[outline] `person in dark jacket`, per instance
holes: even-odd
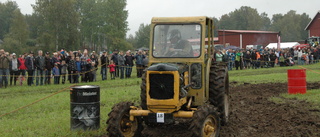
[[[91,59],[87,59],[87,62],[85,66],[87,71],[85,74],[85,77],[84,82],[92,82],[93,81],[92,72],[91,73],[93,66],[92,68],[92,63]]]
[[[257,68],[257,60],[256,49],[255,49],[251,52],[252,66],[253,70],[255,68]]]
[[[88,72],[87,67],[87,60],[85,58],[81,58],[81,82],[86,82],[87,81],[86,77],[87,79],[86,74],[88,73],[87,70]]]
[[[118,52],[119,52],[118,49],[115,49],[113,54],[110,60],[112,60],[116,66],[115,69],[115,77],[119,77],[119,70],[118,59],[118,55],[119,57]]]
[[[123,51],[120,51],[120,53],[118,57],[118,62],[120,73],[120,79],[123,79],[124,78],[124,74],[125,62],[125,58],[123,54]]]
[[[45,64],[44,68],[45,76],[44,84],[50,84],[51,74],[52,69],[54,66],[54,64],[51,57],[50,58],[50,53],[48,52],[46,52],[45,57]]]
[[[35,69],[35,65],[34,64],[35,60],[33,56],[34,54],[31,50],[30,52],[27,58],[26,57],[25,66],[27,67],[28,77],[27,82],[28,86],[31,86],[33,78],[33,73]]]
[[[102,80],[106,80],[107,78],[107,68],[109,67],[107,67],[109,64],[109,60],[107,54],[107,53],[105,50],[100,58],[101,64],[101,72]]]
[[[134,64],[133,65],[134,57],[129,50],[128,52],[127,50],[125,57],[126,72],[125,75],[126,73],[126,78],[130,78],[131,76],[132,68]]]
[[[68,73],[70,77],[69,80],[70,83],[75,83],[77,78],[77,74],[76,71],[77,71],[75,58],[72,54],[71,57],[71,58],[68,63]]]
[[[138,78],[142,77],[143,69],[143,59],[146,57],[142,54],[142,50],[139,50],[138,52],[134,57],[136,61],[137,76]]]
[[[277,57],[275,53],[272,51],[271,51],[270,55],[270,59],[271,67],[274,67],[275,65],[275,61]]]
[[[245,61],[244,65],[245,63],[245,68],[249,69],[251,66],[251,54],[249,50],[245,52],[247,53],[244,54],[244,63]]]
[[[4,84],[5,88],[8,86],[9,74],[10,76],[9,71],[9,67],[10,61],[8,53],[5,53],[4,49],[1,49],[0,52],[0,89]]]
[[[40,85],[38,84],[43,85],[45,72],[44,73],[45,65],[45,58],[43,56],[43,51],[41,50],[38,51],[38,56],[36,57],[35,58],[36,75],[36,86]],[[40,83],[39,81],[40,79]]]
[[[17,60],[16,55],[14,52],[12,55],[12,58],[10,62],[10,86],[12,85],[12,81],[14,81],[14,85],[16,85],[16,82],[18,78],[19,74],[19,70],[18,68],[20,67],[20,63],[18,59]]]
[[[76,57],[76,62],[75,60],[76,68],[76,73],[78,75],[74,75],[76,76],[73,78],[75,78],[74,83],[79,83],[79,78],[82,70],[80,69],[82,69],[81,64],[80,57]]]

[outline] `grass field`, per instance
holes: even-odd
[[[101,99],[100,129],[95,131],[70,131],[70,97],[69,88],[72,84],[58,85],[36,86],[29,87],[25,85],[21,86],[13,86],[6,89],[0,89],[0,115],[10,112],[16,109],[29,104],[53,94],[66,87],[68,89],[53,96],[27,107],[10,114],[0,117],[0,137],[25,136],[69,136],[101,136],[106,134],[106,125],[107,115],[115,103],[122,101],[132,101],[138,104],[139,100],[141,79],[136,78],[133,72],[134,77],[129,79],[120,79],[94,82],[90,83],[82,83],[78,85],[84,85],[88,84],[93,85],[100,85]],[[249,83],[253,84],[258,83],[287,83],[287,69],[302,69],[296,65],[294,67],[281,67],[261,69],[231,71],[229,72],[230,82],[235,81],[239,84],[244,83]],[[307,94],[301,95],[294,95],[282,94],[282,97],[287,98],[295,98],[309,101],[320,105],[320,89],[307,91]],[[313,65],[302,66],[314,71],[307,70],[307,82],[319,82],[320,70],[320,63]],[[281,104],[282,98],[272,98],[270,99]],[[98,80],[101,80],[101,76],[97,76]]]

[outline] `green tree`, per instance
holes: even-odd
[[[76,4],[77,11],[80,15],[80,20],[81,42],[84,47],[95,50],[100,49],[104,49],[106,46],[109,50],[118,49],[123,49],[129,47],[131,47],[129,43],[125,40],[125,35],[128,29],[127,26],[127,19],[128,13],[125,9],[126,5],[126,0],[78,0]]]
[[[27,26],[27,24],[24,17],[21,13],[19,9],[16,9],[13,13],[10,25],[9,33],[5,35],[4,41],[4,45],[6,49],[13,52],[17,52],[25,46],[28,38],[29,32]]]
[[[266,13],[259,14],[257,11],[257,10],[247,6],[243,6],[239,8],[241,9],[236,9],[235,11],[231,12],[228,14],[222,15],[219,22],[219,29],[226,29],[245,30],[267,30],[269,27],[271,22]]]
[[[18,6],[16,2],[12,1],[8,1],[4,3],[1,3],[0,1],[0,39],[2,39],[3,40],[6,34],[9,33],[10,26],[12,19],[14,11],[18,9]]]
[[[297,41],[306,39],[307,35],[307,31],[304,30],[306,26],[310,21],[311,20],[308,15],[305,14],[305,13],[301,15],[300,14],[296,14],[296,11],[291,10],[284,15],[280,14],[277,14],[273,15],[272,22],[272,24],[270,30],[277,31],[281,31],[281,40],[285,42],[293,41]]]
[[[127,30],[128,32],[128,21],[127,23],[128,12],[129,11],[125,10],[126,6],[127,5],[126,0],[108,0],[106,4],[107,14],[108,12],[107,19],[107,24],[103,29],[107,32],[106,34],[108,41],[109,49],[121,49],[122,46],[126,46],[122,44],[127,42],[125,41]]]
[[[135,35],[136,43],[134,43],[133,47],[135,48],[146,47],[148,48],[149,47],[150,39],[150,24],[140,24],[138,31],[135,32]]]
[[[33,7],[35,12],[33,13],[40,17],[43,21],[43,23],[40,28],[40,36],[38,37],[44,37],[41,35],[47,35],[46,33],[50,34],[53,39],[50,41],[54,42],[55,48],[57,50],[60,48],[73,49],[77,49],[79,45],[78,40],[78,36],[79,30],[78,32],[79,24],[79,17],[76,11],[76,0],[38,0],[34,6]],[[43,45],[43,41],[39,41],[42,42]]]

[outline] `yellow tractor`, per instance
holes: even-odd
[[[140,99],[141,97],[141,104],[135,107],[133,102],[123,102],[115,104],[108,116],[107,125],[107,129],[109,136],[122,136],[127,137],[136,136],[140,136],[144,126],[156,126],[160,124],[172,124],[178,118],[192,118],[189,129],[192,133],[192,136],[202,137],[209,136],[219,136],[220,126],[228,123],[229,113],[229,87],[228,70],[225,62],[216,62],[214,58],[213,20],[204,16],[199,17],[152,17],[150,39],[149,67],[145,69],[142,78]]]

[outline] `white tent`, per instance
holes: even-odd
[[[282,42],[284,43],[280,43],[280,48],[282,49],[289,48],[293,48],[294,46],[301,45],[297,42]],[[277,46],[278,43],[270,43],[265,47],[268,47],[270,49],[275,48],[276,50]]]

